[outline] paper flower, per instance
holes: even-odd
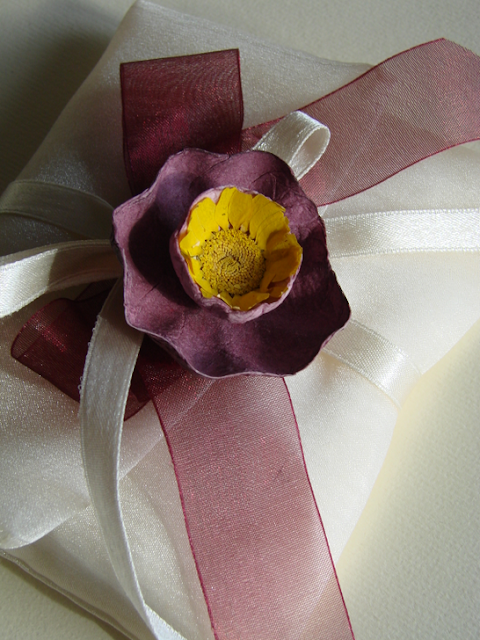
[[[244,373],[279,375],[293,374],[306,366],[332,334],[344,325],[350,314],[349,306],[329,265],[324,225],[313,202],[308,199],[285,163],[274,155],[259,151],[250,151],[232,156],[215,154],[195,149],[187,149],[168,159],[150,188],[122,205],[114,212],[114,237],[124,265],[124,301],[127,322],[156,340],[191,369],[203,375],[215,378]],[[244,235],[244,239],[256,239],[253,261],[258,263],[249,279],[244,272],[240,288],[224,288],[212,256],[206,258],[207,269],[202,269],[198,256],[203,253],[213,233],[220,237]],[[234,206],[232,212],[232,198],[249,202],[253,209]]]
[[[298,273],[302,259],[302,250],[295,236],[290,231],[284,208],[266,196],[255,192],[240,191],[235,186],[208,190],[193,202],[183,226],[171,236],[170,249],[173,264],[186,291],[197,303],[215,310],[233,322],[246,322],[276,308],[288,294]]]

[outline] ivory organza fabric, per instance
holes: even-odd
[[[307,467],[334,559],[338,559],[361,514],[386,455],[400,406],[421,375],[443,357],[480,317],[479,238],[480,151],[477,143],[452,149],[413,166],[372,189],[319,211],[325,220],[332,265],[352,307],[353,321],[306,370],[287,380],[299,424]],[[239,47],[246,126],[282,116],[345,84],[366,70],[365,66],[331,62],[255,40],[224,27],[176,13],[149,2],[139,0],[128,13],[99,64],[78,91],[15,184],[3,195],[0,240],[3,254],[85,237],[108,237],[108,210],[130,197],[123,166],[119,66],[121,62]],[[22,323],[47,301],[45,297],[1,322],[1,392],[0,544],[6,556],[136,640],[153,637],[116,579],[90,503],[83,472],[77,404],[10,357],[10,346]],[[122,442],[120,495],[124,520],[142,593],[146,603],[187,640],[211,638],[210,623],[190,550],[172,466],[155,412],[150,404],[125,424]],[[51,199],[49,182],[67,188],[60,192],[71,207],[63,219],[50,219],[57,208]],[[42,206],[30,206],[35,196]]]

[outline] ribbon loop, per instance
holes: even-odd
[[[243,104],[240,77],[239,50],[227,50],[202,54],[121,64],[120,68],[122,92],[125,166],[132,193],[140,193],[151,185],[158,171],[169,156],[187,147],[194,147],[222,153],[240,151],[240,138],[243,121]]]
[[[109,203],[94,194],[57,184],[31,180],[16,180],[10,184],[0,198],[0,214],[12,214],[36,219],[74,232],[88,238],[96,238],[109,239],[111,231],[111,215],[114,209]]]
[[[354,320],[350,320],[343,330],[336,334],[324,348],[324,352],[336,358],[356,371],[384,392],[399,409],[408,394],[418,381],[421,375],[420,371],[405,352],[382,336]]]
[[[257,150],[269,152],[275,154],[287,163],[298,180],[304,176],[318,161],[326,150],[330,140],[330,131],[326,126],[301,111],[295,111],[286,116],[270,129],[253,148]]]
[[[45,293],[83,284],[120,277],[122,270],[109,241],[98,240],[68,242],[55,245],[28,250],[0,258],[0,317],[5,317],[19,310]]]

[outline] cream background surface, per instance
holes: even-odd
[[[402,410],[385,464],[361,519],[339,563],[339,576],[357,640],[406,639],[471,639],[480,637],[480,462],[480,366],[480,325],[476,325],[438,365],[425,375],[410,396]],[[131,2],[123,0],[2,0],[0,7],[0,191],[18,174],[74,91],[95,64]],[[322,3],[311,0],[253,2],[245,0],[235,4],[222,0],[163,0],[163,5],[236,27],[261,37],[327,58],[372,64],[413,45],[437,37],[448,37],[480,54],[478,0],[392,3],[379,1]],[[33,639],[122,638],[119,634],[3,561],[0,565],[0,637]]]

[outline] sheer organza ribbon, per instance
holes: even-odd
[[[454,146],[478,139],[480,135],[480,58],[470,51],[452,42],[441,39],[412,48],[381,63],[350,83],[299,110],[327,126],[331,134],[331,141],[320,163],[313,162],[301,181],[304,190],[318,206],[336,202],[370,188],[417,162]],[[221,152],[252,148],[262,138],[271,151],[274,142],[278,156],[292,144],[291,133],[266,137],[275,120],[241,131],[241,89],[237,69],[238,60],[236,50],[207,55],[209,83],[205,81],[206,69],[199,64],[200,56],[122,65],[122,77],[125,97],[140,94],[142,98],[134,101],[124,100],[124,125],[129,142],[125,145],[127,168],[138,155],[146,159],[134,178],[129,174],[132,191],[137,192],[149,186],[164,160],[178,147],[180,140],[190,147],[198,136],[204,149]],[[178,117],[173,118],[168,107],[171,86],[180,108]],[[225,122],[226,137],[219,139],[218,129]],[[232,64],[234,71],[224,72],[225,64]],[[192,77],[199,81],[192,92]],[[185,63],[192,69],[186,74]],[[158,149],[168,149],[168,155]]]
[[[298,535],[306,542],[307,529],[303,526],[286,533],[286,539],[293,533],[289,545],[282,535],[282,509],[271,511],[271,494],[255,491],[263,501],[258,520],[253,509],[246,509],[246,494],[242,491],[256,478],[260,479],[262,488],[271,487],[289,472],[287,462],[303,460],[294,422],[290,422],[288,437],[290,448],[278,441],[271,446],[268,434],[258,434],[263,424],[257,413],[253,418],[254,451],[267,466],[268,477],[261,476],[257,464],[245,468],[244,463],[250,462],[247,440],[240,442],[240,454],[235,447],[239,436],[248,439],[248,428],[237,429],[233,418],[231,430],[221,434],[216,391],[210,398],[211,382],[198,381],[199,387],[194,389],[193,398],[201,409],[186,408],[177,425],[178,417],[165,415],[174,407],[162,385],[163,400],[159,416],[173,427],[165,427],[174,455],[185,445],[181,466],[175,465],[188,522],[188,505],[184,494],[195,498],[190,536],[202,581],[217,637],[302,638],[348,638],[351,634],[330,561],[325,565],[316,552],[298,542]],[[480,133],[479,109],[474,97],[480,85],[479,59],[454,44],[441,41],[418,48],[387,61],[358,80],[314,104],[325,111],[331,130],[344,126],[347,135],[339,133],[335,154],[330,150],[329,162],[322,170],[323,160],[303,179],[307,191],[319,204],[342,198],[367,188],[415,162],[450,146],[478,138]],[[114,419],[110,426],[105,424],[104,394],[119,392],[114,375],[120,362],[134,362],[140,343],[118,319],[120,297],[117,287],[103,310],[89,351],[95,355],[93,346],[106,341],[98,353],[111,352],[110,365],[99,356],[87,358],[81,412],[84,430],[84,454],[94,505],[107,540],[124,535],[119,502],[112,502],[108,487],[116,482],[116,463],[110,470],[95,465],[95,448],[99,443],[98,428],[108,447],[117,442],[117,457],[126,392],[118,394]],[[244,569],[257,553],[274,565],[296,551],[300,565],[287,568],[288,580],[280,583],[272,574],[259,575],[258,591],[254,592],[237,571],[235,563],[223,570],[230,578],[231,591],[224,591],[225,583],[220,572],[205,579],[205,575],[217,560],[215,545],[196,553],[196,526],[210,526],[215,532],[223,527],[232,554],[246,550],[239,567]],[[237,508],[239,528],[229,529],[221,517],[216,523],[206,522],[202,499],[211,508],[207,492],[199,490],[197,470],[202,469],[200,453],[191,459],[191,426],[199,421],[199,445],[210,449],[209,460],[218,462],[208,469],[231,492],[225,517],[231,522],[233,509]],[[129,584],[131,598],[159,637],[172,637],[145,604],[136,581],[127,543],[123,558],[111,547],[112,562],[124,585]],[[241,382],[231,395],[241,401],[241,411],[248,415],[249,400],[271,418],[274,407],[251,400],[259,385]],[[258,141],[259,135],[270,129],[268,124],[243,133],[243,145]],[[112,388],[93,384],[104,376],[109,365],[112,372]],[[204,415],[215,415],[218,429],[212,434]],[[266,526],[267,535],[255,540],[254,525]],[[288,427],[289,404],[284,397],[282,420]],[[299,569],[315,569],[312,558],[316,558],[319,571],[312,582],[310,573]],[[235,474],[217,464],[222,458],[226,464],[234,462]],[[246,587],[244,599],[235,613],[231,607],[238,605],[241,586]],[[122,376],[124,391],[127,387],[133,365]],[[316,544],[323,535],[316,525],[312,529]],[[275,391],[269,388],[266,396],[282,403]],[[405,96],[403,113],[397,113],[400,96]],[[369,334],[360,327],[353,325],[363,340]],[[426,91],[427,78],[435,75],[435,82]],[[273,538],[278,526],[280,539],[277,548]],[[353,178],[350,167],[363,166]],[[408,94],[399,94],[395,88],[408,87]],[[442,86],[442,101],[438,100],[437,86]],[[219,609],[212,603],[219,592]],[[186,386],[195,387],[185,373]],[[344,347],[344,359],[352,358]],[[461,85],[463,100],[457,100]],[[309,493],[307,480],[303,498]],[[273,381],[265,379],[266,388]],[[286,517],[289,526],[296,525]],[[258,542],[257,552],[251,549]]]

